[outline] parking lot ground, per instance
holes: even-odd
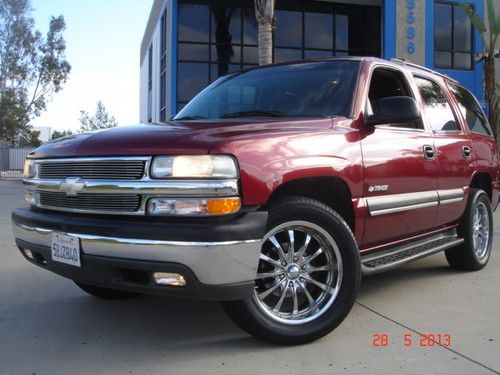
[[[391,272],[364,278],[358,300],[348,318],[333,333],[314,343],[295,347],[280,347],[260,342],[238,329],[225,315],[217,303],[145,296],[137,299],[121,301],[102,301],[86,295],[70,281],[34,266],[25,261],[14,245],[10,222],[10,212],[24,203],[21,183],[0,181],[0,375],[11,374],[202,374],[449,374],[500,374],[500,210],[495,215],[495,236],[493,254],[489,264],[483,271],[471,273],[451,271],[442,253]],[[424,347],[418,342],[420,334],[447,334],[451,336],[451,347],[438,346]],[[374,334],[387,334],[388,346],[373,346]],[[412,345],[404,346],[404,334],[411,335]]]

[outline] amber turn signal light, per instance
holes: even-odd
[[[238,211],[241,207],[241,202],[239,198],[225,198],[223,199],[211,199],[207,200],[207,209],[209,215],[224,215],[234,213]]]

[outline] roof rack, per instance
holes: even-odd
[[[443,78],[447,79],[456,83],[460,83],[458,81],[452,78],[447,75],[442,73],[423,66],[413,63],[401,58],[393,58],[389,61],[402,65],[405,65],[431,73],[435,74],[442,77]]]

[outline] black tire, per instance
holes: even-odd
[[[493,220],[490,200],[485,192],[479,189],[471,189],[469,195],[467,205],[461,222],[458,229],[458,233],[460,237],[464,238],[465,242],[459,246],[449,249],[445,251],[446,258],[450,266],[454,269],[460,270],[475,271],[484,268],[488,262],[491,254],[493,235]],[[485,225],[478,227],[477,233],[488,238],[474,242],[475,218],[477,212],[485,215],[483,219]]]
[[[350,311],[355,300],[361,282],[361,266],[359,253],[355,239],[348,225],[334,210],[318,201],[301,197],[287,197],[278,201],[270,208],[266,235],[263,243],[261,257],[267,249],[279,249],[267,239],[272,233],[275,241],[280,236],[286,239],[286,233],[291,237],[289,228],[296,230],[286,246],[287,251],[280,254],[290,256],[290,263],[280,271],[278,265],[273,265],[273,272],[283,272],[283,276],[273,277],[265,294],[283,279],[284,285],[263,299],[258,296],[260,288],[266,285],[265,278],[257,278],[253,296],[245,300],[224,302],[223,307],[226,313],[239,327],[258,338],[281,345],[296,345],[311,342],[328,334],[342,322]],[[285,303],[279,295],[287,296],[290,292],[290,302],[289,312],[281,313],[302,316],[302,311],[310,311],[311,317],[304,316],[292,324],[284,318],[272,315],[281,314],[280,310]],[[326,285],[328,279],[334,286],[336,292],[329,292],[317,287],[317,292],[311,281],[312,275]],[[325,248],[324,254],[319,255],[314,262],[326,262],[321,268],[329,268],[329,270],[314,271],[320,269],[311,261],[311,253],[318,253],[317,246],[313,246],[316,239],[317,234],[319,249]],[[311,228],[312,240],[300,242],[301,225],[293,226],[292,223],[305,223],[303,237]],[[266,303],[265,298],[273,298],[283,301],[276,313]],[[307,293],[304,289],[308,289],[309,296],[319,296],[317,301],[323,301],[323,306],[306,300]],[[267,262],[260,259],[258,275],[264,274],[263,268],[268,266]],[[295,264],[300,265],[300,272],[304,277],[297,277]],[[333,240],[333,244],[319,241],[325,238]],[[285,248],[285,241],[279,243]],[[299,251],[295,251],[301,242]],[[337,266],[337,272],[331,269]],[[337,264],[329,260],[335,259]],[[304,247],[306,250],[299,254]]]
[[[75,284],[84,291],[89,294],[100,299],[113,300],[127,299],[134,298],[141,295],[138,293],[100,287],[79,282],[75,282]]]

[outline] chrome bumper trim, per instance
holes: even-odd
[[[219,285],[252,281],[256,276],[261,246],[261,239],[238,241],[214,242],[200,242],[166,241],[98,236],[78,233],[64,233],[80,238],[81,249],[84,254],[145,261],[173,262],[182,264],[190,268],[201,283],[208,285]],[[52,236],[53,230],[13,223],[13,229],[15,238],[35,245],[51,247]]]

